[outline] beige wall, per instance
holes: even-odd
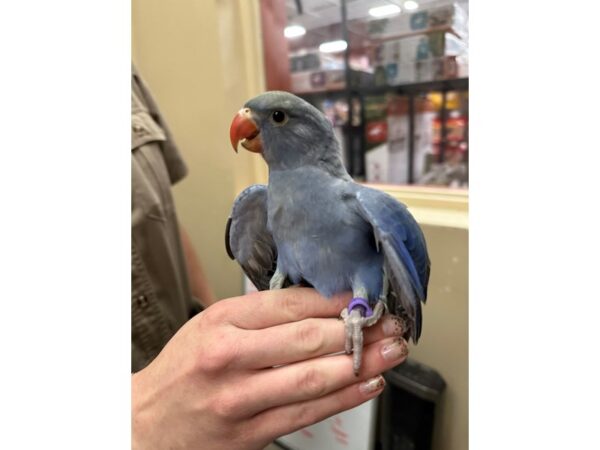
[[[260,160],[247,152],[234,153],[229,143],[229,124],[235,113],[246,100],[264,90],[260,36],[258,2],[253,0],[182,0],[175,2],[160,0],[132,0],[132,57],[139,71],[151,89],[172,131],[189,167],[189,176],[173,188],[180,220],[188,231],[217,296],[223,298],[240,294],[242,286],[241,270],[227,257],[224,245],[225,224],[235,195],[247,185],[266,178],[266,170]]]
[[[446,390],[438,407],[435,427],[434,450],[466,450],[468,446],[468,229],[433,226],[423,226],[424,232],[427,240],[432,266],[428,298],[423,315],[424,319],[422,336],[417,346],[412,346],[410,356],[416,360],[432,367],[442,375],[447,384]]]
[[[427,187],[408,187],[387,185],[379,187],[407,205],[410,211],[421,225],[425,234],[431,261],[431,272],[427,303],[423,311],[423,331],[418,345],[412,345],[410,357],[437,370],[445,379],[447,386],[437,410],[433,450],[468,450],[468,238],[469,233],[468,206],[468,193],[463,190]]]

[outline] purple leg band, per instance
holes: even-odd
[[[363,298],[357,297],[353,298],[348,307],[348,311],[351,312],[355,309],[360,308],[362,317],[369,317],[373,315],[373,311],[369,305],[367,300]]]

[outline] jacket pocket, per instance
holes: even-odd
[[[166,141],[166,137],[165,133],[159,125],[154,120],[148,112],[141,110],[132,113],[132,129],[131,133],[132,143],[132,150],[134,150],[145,144],[152,142],[162,142]]]
[[[146,111],[138,111],[132,114],[132,223],[135,227],[147,218],[164,222],[170,215],[174,214],[174,207],[170,191],[171,185],[163,154],[163,147],[167,139],[165,133]]]

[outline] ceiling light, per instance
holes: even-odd
[[[284,36],[287,38],[294,38],[302,36],[306,33],[306,29],[302,26],[298,25],[290,25],[284,29]]]
[[[374,17],[378,18],[396,14],[401,11],[400,7],[394,4],[389,4],[375,7],[369,9],[369,14]]]
[[[410,0],[406,1],[405,1],[403,5],[406,10],[414,10],[418,8],[419,6],[419,5],[416,1]]]
[[[337,40],[335,41],[331,41],[322,43],[319,47],[319,51],[325,53],[332,53],[344,51],[347,47],[347,42],[344,40]]]

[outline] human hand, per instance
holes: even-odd
[[[392,316],[386,316],[377,324],[365,330],[363,364],[359,377],[354,376],[351,356],[343,354],[321,357],[344,349],[344,324],[337,318],[350,299],[350,295],[342,295],[326,300],[312,289],[292,288],[280,290],[259,292],[218,302],[193,318],[178,331],[150,365],[132,376],[132,437],[134,449],[159,449],[250,450],[261,449],[274,439],[356,406],[380,394],[384,385],[381,373],[404,361],[408,352],[406,341],[400,338],[402,322]]]

